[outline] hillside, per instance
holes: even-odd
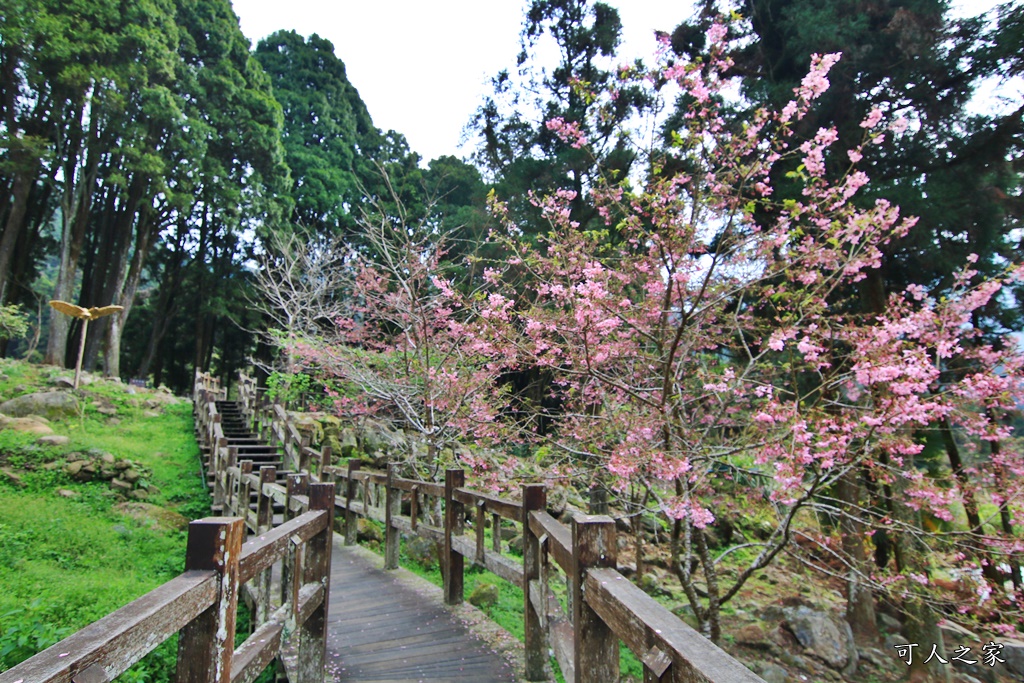
[[[198,470],[198,451],[192,429],[191,403],[164,392],[86,376],[78,392],[68,388],[70,373],[58,369],[8,360],[0,361],[0,520],[0,672],[177,575],[183,566],[187,521],[208,514],[208,498]],[[173,656],[173,643],[167,643],[119,680],[160,682],[174,668],[163,660]]]

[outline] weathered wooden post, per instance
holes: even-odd
[[[347,467],[346,491],[345,534],[345,546],[355,545],[357,538],[357,516],[352,507],[357,494],[357,482],[353,475],[360,469],[361,462],[357,460],[349,460]],[[366,497],[364,494],[364,513],[369,511],[366,509],[367,503]]]
[[[309,491],[310,510],[324,510],[328,516],[327,522],[322,531],[308,541],[305,548],[302,571],[303,584],[320,583],[323,589],[321,602],[301,626],[299,637],[296,683],[323,683],[325,670],[328,606],[330,582],[330,565],[332,546],[335,485],[330,483],[310,484]]]
[[[418,527],[419,509],[419,486],[415,484],[411,486],[410,514],[411,530],[415,533]]]
[[[288,476],[286,486],[286,498],[284,516],[285,523],[295,518],[298,513],[292,509],[293,499],[297,496],[308,496],[309,479],[307,473],[299,473]],[[297,546],[292,543],[282,562],[281,587],[281,600],[282,604],[293,600],[293,588]]]
[[[453,540],[455,536],[461,535],[465,513],[463,504],[454,499],[454,490],[463,486],[465,482],[465,472],[460,469],[447,469],[445,475],[444,500],[445,504],[444,517],[444,597],[445,603],[450,605],[461,604],[464,598],[464,558],[454,547]]]
[[[602,683],[619,680],[619,651],[618,640],[613,632],[584,600],[583,585],[587,569],[598,567],[616,567],[617,543],[614,521],[608,515],[593,516],[576,513],[572,520],[572,551],[573,565],[569,577],[572,605],[572,614],[574,638],[574,683]]]
[[[476,539],[474,562],[484,567],[485,559],[485,530],[487,514],[486,513],[486,503],[483,499],[476,500],[475,523],[475,541]]]
[[[531,597],[531,592],[536,591],[541,605],[546,605],[546,588],[541,582],[541,547],[540,540],[530,527],[530,513],[536,511],[544,511],[546,507],[546,487],[542,484],[528,484],[522,486],[522,513],[524,613],[525,679],[532,681],[547,680],[545,666],[548,659],[547,637],[545,631],[546,620],[539,614]]]
[[[311,435],[301,430],[298,446],[298,471],[305,471],[307,472],[311,470],[311,464],[309,456],[309,447],[311,443]]]
[[[229,469],[237,466],[238,446],[228,446],[227,457],[223,472],[226,480],[225,503],[224,513],[230,511],[234,514],[238,505],[238,480],[235,474],[228,472]]]
[[[385,517],[385,569],[397,569],[399,564],[399,553],[400,533],[398,529],[393,523],[393,518],[401,515],[401,489],[395,488],[394,481],[397,477],[397,467],[396,463],[389,463],[387,471],[387,479],[385,493],[386,504]]]
[[[212,570],[219,574],[218,595],[214,603],[194,620],[181,629],[178,644],[176,679],[179,683],[230,683],[238,592],[238,566],[245,530],[241,518],[202,518],[190,523],[187,543],[185,571]]]
[[[499,514],[495,513],[492,516],[492,551],[495,553],[501,553],[501,541],[502,543],[501,532],[502,519]]]
[[[276,482],[276,468],[272,466],[262,466],[260,470],[260,481],[257,499],[257,522],[256,535],[273,530],[273,496],[265,492],[265,487]],[[257,602],[255,606],[254,628],[262,625],[267,619],[271,612],[271,569],[267,568],[255,579],[257,590]]]
[[[209,466],[206,472],[207,476],[213,475],[213,485],[212,504],[215,509],[223,510],[225,499],[225,492],[222,478],[222,474],[227,456],[226,450],[218,447],[211,450],[209,462]]]
[[[252,491],[249,476],[252,472],[253,462],[248,460],[240,463],[239,488],[239,497],[235,511],[238,516],[242,517],[247,528],[249,527],[249,516],[252,497]]]
[[[325,472],[326,468],[330,466],[332,461],[332,450],[328,444],[324,444],[321,449],[320,460],[317,473],[320,482],[334,482],[334,476]]]

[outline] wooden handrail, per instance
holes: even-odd
[[[330,450],[317,452],[304,443],[282,406],[264,406],[253,410],[254,417],[285,452],[301,453],[302,472],[285,487],[261,483],[258,477],[237,466],[226,468],[225,483],[229,490],[245,491],[233,498],[247,500],[251,489],[284,504],[286,517],[308,509],[301,502],[304,488],[322,480],[339,484],[333,503],[343,524],[346,545],[355,543],[359,516],[385,523],[385,568],[397,568],[400,533],[412,534],[441,544],[445,602],[452,604],[462,602],[465,561],[485,567],[498,576],[524,589],[524,625],[527,680],[547,680],[548,652],[553,652],[568,683],[601,683],[618,678],[618,640],[624,642],[643,664],[646,681],[725,683],[756,683],[762,680],[640,590],[615,569],[616,536],[612,519],[578,514],[568,526],[546,513],[546,488],[538,483],[522,486],[520,501],[466,488],[463,470],[447,470],[444,483],[402,478],[393,464],[384,472],[365,469],[357,459],[343,467],[332,465]],[[521,563],[501,553],[501,523],[512,523],[522,531],[524,557]],[[547,582],[555,576],[559,567],[570,589],[570,610],[564,610]],[[285,543],[283,531],[280,536],[265,535],[264,545],[278,547]],[[491,548],[486,545],[485,525],[491,525]],[[472,535],[465,534],[467,519],[472,521]],[[440,511],[442,519],[431,516]]]
[[[101,669],[107,681],[117,677],[159,644],[196,618],[217,601],[218,576],[213,570],[187,572],[169,581],[118,610],[102,618],[31,658],[0,674],[0,681],[7,683],[22,681],[26,683],[71,683],[80,673],[91,669],[97,672]]]
[[[272,483],[273,467],[254,477],[249,461],[238,465],[224,435],[216,402],[224,397],[217,379],[197,371],[194,391],[196,432],[201,445],[210,452],[211,468],[216,470],[214,501],[238,516],[199,519],[189,524],[185,572],[0,675],[0,683],[81,683],[113,680],[175,633],[179,634],[176,679],[183,683],[249,683],[285,648],[284,634],[294,628],[298,637],[296,667],[289,679],[296,683],[322,683],[325,667],[326,615],[330,573],[330,553],[335,504],[333,483],[316,483],[299,496]],[[244,584],[257,581],[257,630],[236,649],[234,643],[237,599]],[[284,559],[290,571],[282,582],[282,604],[274,612],[269,609],[270,566]],[[288,514],[285,523],[273,530],[270,502],[279,491],[302,508],[302,514]],[[256,515],[248,510],[249,489],[258,490],[259,505]],[[264,533],[243,544],[246,526]],[[295,572],[295,554],[303,549],[302,572]]]

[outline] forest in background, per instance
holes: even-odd
[[[423,162],[398,131],[378,131],[329,41],[280,31],[250,47],[227,0],[72,1],[14,0],[5,4],[0,29],[0,77],[3,87],[0,289],[6,352],[61,365],[73,364],[80,328],[44,305],[50,298],[125,309],[90,328],[84,367],[186,390],[196,368],[230,379],[252,363],[268,372],[280,391],[358,421],[372,414],[419,436],[403,465],[429,473],[457,461],[499,488],[535,463],[542,473],[610,494],[636,521],[651,514],[667,524],[673,570],[705,635],[720,640],[722,606],[790,544],[805,511],[833,521],[822,546],[842,563],[851,627],[864,638],[877,635],[875,603],[882,595],[901,601],[917,640],[934,643],[934,602],[915,587],[928,585],[932,559],[978,570],[998,597],[1008,634],[1021,624],[1020,440],[1014,430],[1024,399],[1020,331],[1023,104],[1011,101],[971,108],[978,87],[1023,76],[1024,8],[1011,2],[983,16],[956,19],[941,1],[704,0],[660,37],[660,54],[651,60],[617,54],[621,24],[613,6],[584,0],[531,0],[525,9],[521,48],[466,127],[473,154]],[[729,578],[709,546],[709,527],[759,496],[773,521],[744,568]],[[539,44],[556,45],[558,63],[539,64]],[[464,449],[467,436],[492,450]]]
[[[432,215],[449,226],[460,225],[462,243],[483,242],[494,222],[485,209],[488,190],[519,206],[528,194],[566,186],[579,194],[573,209],[585,225],[597,216],[583,206],[583,192],[600,174],[637,172],[642,164],[617,135],[616,125],[651,109],[627,93],[591,137],[594,152],[575,149],[542,125],[552,117],[583,121],[593,107],[572,88],[574,81],[598,87],[634,55],[618,55],[618,12],[599,2],[533,2],[526,8],[521,51],[467,127],[473,152],[468,161],[447,157],[424,164],[399,132],[378,130],[329,41],[279,31],[251,50],[228,1],[56,2],[11,0],[2,7],[0,161],[0,305],[20,307],[21,318],[0,342],[8,352],[63,366],[74,362],[80,326],[44,306],[54,297],[87,306],[122,304],[126,310],[93,326],[84,365],[111,376],[147,378],[184,392],[194,366],[231,376],[256,352],[263,318],[254,308],[253,265],[270,235],[293,232],[359,241],[359,220],[373,202],[400,204],[407,217]],[[743,95],[732,114],[738,122],[758,105],[783,103],[808,67],[810,53],[844,52],[840,78],[803,127],[835,125],[844,145],[865,113],[878,104],[888,113],[912,112],[922,128],[868,157],[872,196],[886,196],[928,227],[903,241],[875,274],[875,296],[914,281],[936,290],[949,286],[956,246],[968,240],[981,254],[984,273],[1000,266],[1015,246],[1011,231],[1021,212],[1019,168],[1021,109],[1012,105],[997,114],[971,114],[967,105],[979,84],[1020,74],[1021,9],[1008,4],[987,16],[953,20],[942,2],[831,3],[776,2],[703,3],[668,36],[672,51],[687,60],[701,53],[708,21],[721,11],[746,18],[731,77],[739,79]],[[558,45],[560,64],[535,64],[533,47],[546,36]],[[680,100],[657,137],[668,141],[687,104]]]

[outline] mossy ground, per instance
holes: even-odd
[[[98,379],[79,388],[80,414],[49,424],[56,434],[69,437],[67,446],[42,446],[36,436],[0,429],[0,466],[15,474],[17,481],[0,476],[0,641],[0,672],[138,597],[182,572],[186,537],[184,530],[156,528],[120,513],[115,507],[120,501],[105,481],[76,482],[64,472],[63,463],[81,453],[106,452],[139,465],[147,474],[150,495],[146,502],[178,512],[191,520],[209,514],[209,499],[199,471],[198,448],[193,435],[191,404],[156,392]],[[55,378],[68,372],[8,360],[0,362],[0,401],[25,393],[52,389]],[[173,676],[173,642],[168,642],[119,680],[129,681],[163,681]]]

